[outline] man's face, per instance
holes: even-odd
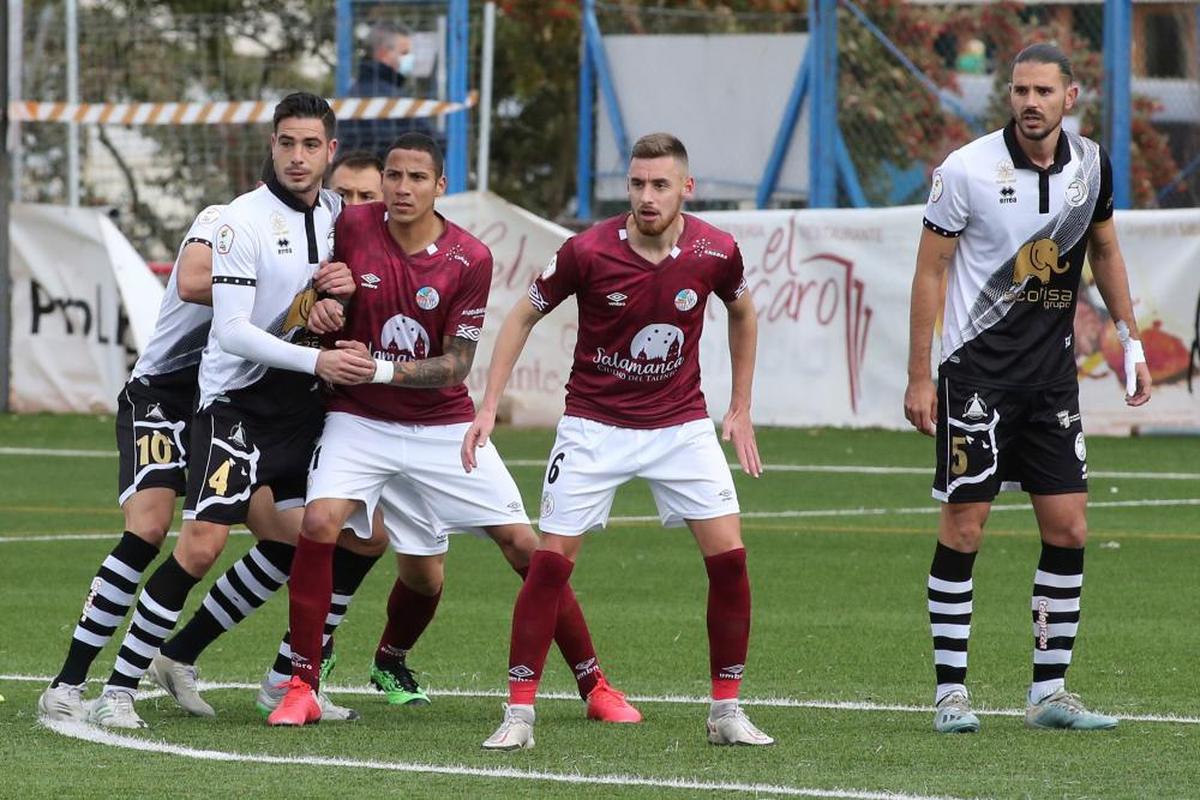
[[[1010,87],[1010,102],[1012,114],[1019,131],[1026,139],[1035,141],[1044,139],[1058,129],[1065,114],[1073,108],[1078,94],[1078,87],[1068,81],[1057,64],[1045,64],[1033,62],[1024,62],[1014,66]]]
[[[378,60],[395,70],[399,72],[401,59],[412,50],[412,43],[410,38],[403,34],[398,33],[389,38],[386,44],[381,47],[377,55]]]
[[[692,195],[694,180],[688,175],[685,165],[671,155],[648,159],[636,158],[631,160],[627,180],[627,186],[635,225],[640,233],[647,236],[659,236],[678,218],[684,200]]]
[[[356,205],[380,201],[382,197],[382,176],[375,168],[370,166],[359,168],[343,165],[334,170],[329,181],[329,188],[341,196],[345,205]]]
[[[323,177],[336,149],[336,141],[328,138],[323,124],[319,118],[288,118],[280,121],[272,138],[272,157],[276,176],[282,185],[294,194],[302,195],[320,187]]]
[[[384,198],[390,218],[404,224],[416,222],[433,211],[435,199],[443,194],[446,186],[445,176],[437,176],[433,159],[429,153],[418,150],[394,149],[389,152],[382,179]]]

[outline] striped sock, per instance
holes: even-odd
[[[82,614],[75,628],[65,661],[52,686],[64,683],[74,685],[82,684],[94,659],[111,639],[133,605],[137,589],[145,570],[157,555],[158,548],[129,531],[125,531],[117,545],[104,560],[92,582],[83,606]]]
[[[365,578],[380,556],[367,556],[351,552],[341,546],[334,551],[333,564],[333,592],[329,614],[326,619],[323,637],[322,659],[331,657],[333,647],[333,635],[347,613],[349,604]],[[292,674],[290,630],[282,638],[275,661],[267,676],[268,683],[274,687],[289,680]]]
[[[175,626],[189,592],[198,580],[185,571],[172,554],[149,578],[139,598],[128,630],[123,641],[106,688],[136,691],[139,682],[164,640]]]
[[[928,610],[933,639],[935,672],[937,684],[935,692],[935,705],[954,691],[966,693],[965,681],[967,672],[968,644],[973,603],[973,581],[971,576],[976,553],[961,553],[938,542],[927,583]]]
[[[1064,548],[1043,543],[1038,568],[1035,574],[1032,597],[1032,611],[1034,646],[1033,659],[1033,679],[1029,693],[1029,703],[1034,704],[1065,687],[1065,675],[1071,661],[1072,650],[1078,627],[1083,574],[1084,548]]]
[[[162,647],[164,656],[186,664],[194,664],[203,650],[225,632],[231,629],[260,607],[287,582],[295,549],[293,545],[275,541],[261,541],[221,576],[205,596],[201,606],[183,629]]]

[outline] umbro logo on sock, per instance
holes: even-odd
[[[525,665],[518,665],[510,668],[509,673],[511,679],[519,681],[527,681],[535,674],[534,670]]]

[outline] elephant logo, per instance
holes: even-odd
[[[1070,266],[1059,264],[1059,246],[1053,239],[1045,238],[1026,243],[1019,251],[1014,263],[1012,281],[1014,285],[1022,284],[1027,277],[1035,276],[1044,284],[1050,284],[1051,274],[1063,274]]]
[[[655,323],[645,327],[636,334],[631,343],[631,356],[635,358],[665,360],[678,357],[684,342],[684,335],[681,329],[673,325],[662,323]]]
[[[423,359],[428,357],[430,350],[430,340],[426,331],[419,322],[402,314],[397,314],[384,323],[380,336],[381,348],[395,354],[398,361]]]

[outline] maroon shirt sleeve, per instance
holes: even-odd
[[[718,277],[714,285],[714,292],[722,301],[729,303],[739,298],[747,288],[744,276],[744,264],[740,249],[735,243],[733,247],[732,256],[728,262],[728,265]]]
[[[474,260],[470,267],[466,269],[452,303],[448,310],[444,332],[447,335],[479,342],[486,312],[493,271],[493,261],[490,251],[481,257]]]
[[[529,290],[529,298],[534,307],[543,314],[547,314],[568,297],[578,290],[580,283],[579,265],[575,250],[575,238],[571,237],[563,244],[544,270],[533,283]]]

